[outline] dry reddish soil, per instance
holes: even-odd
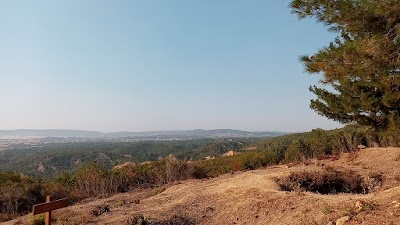
[[[188,180],[165,187],[148,190],[143,190],[120,194],[104,199],[99,199],[83,202],[54,212],[54,224],[126,224],[129,219],[139,214],[143,214],[146,218],[167,219],[174,215],[181,215],[195,219],[198,224],[271,224],[275,225],[284,224],[327,224],[349,214],[351,219],[345,224],[368,224],[375,225],[382,224],[400,225],[400,148],[370,148],[359,152],[342,154],[338,160],[329,159],[319,160],[312,160],[304,163],[293,165],[280,165],[258,170],[228,174],[216,178],[204,180]],[[353,170],[367,178],[378,173],[383,175],[384,179],[383,185],[370,194],[350,194],[324,195],[308,192],[289,192],[281,191],[274,179],[286,176],[293,172],[321,170],[328,166],[343,169],[347,168]],[[108,204],[110,211],[96,217],[91,213],[96,206]],[[31,216],[28,215],[3,224],[26,224]],[[355,206],[361,203],[361,207]]]

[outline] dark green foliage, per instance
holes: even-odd
[[[156,176],[153,170],[154,166],[151,162],[150,164],[130,165],[125,166],[117,170],[124,178],[124,184],[125,184],[122,189],[123,191],[127,191],[134,188],[141,187],[150,187],[154,184],[156,183]]]
[[[21,176],[18,174],[10,172],[3,172],[5,173],[0,173],[0,187],[9,183],[16,183],[21,182]]]
[[[340,35],[326,47],[318,51],[313,57],[306,56],[300,57],[308,73],[323,74],[321,82],[331,87],[327,89],[316,86],[309,88],[318,98],[311,101],[311,108],[320,114],[329,118],[345,124],[357,123],[371,128],[374,145],[378,145],[380,141],[378,133],[388,131],[391,127],[400,128],[400,122],[400,0],[377,1],[363,0],[340,0],[336,1],[322,0],[293,0],[291,4],[294,13],[301,18],[311,17],[324,24],[331,30],[336,32]]]
[[[250,170],[265,167],[265,166],[277,164],[279,160],[274,152],[270,150],[265,151],[254,151],[244,152],[240,154],[228,157],[221,157],[210,160],[197,161],[198,166],[204,170],[207,177],[215,177],[223,174],[237,171]]]
[[[285,153],[285,162],[294,162],[301,161],[307,158],[309,158],[308,156],[309,154],[308,153],[310,150],[310,146],[305,143],[304,140],[300,139],[300,140],[292,142],[292,143],[288,145],[287,151]]]
[[[267,140],[258,144],[259,150],[269,150],[273,152],[278,159],[278,162],[285,162],[302,161],[311,158],[343,152],[356,151],[358,145],[362,144],[366,146],[371,146],[374,141],[374,135],[372,135],[372,131],[364,127],[354,125],[352,126],[348,126],[344,128],[327,131],[320,129],[315,129],[309,132],[288,135]],[[394,136],[393,138],[390,134],[384,133],[380,133],[379,136],[381,146],[387,146],[392,145],[396,146],[400,144]]]
[[[39,214],[37,215],[31,215],[29,221],[29,225],[45,225],[45,215],[43,214]]]
[[[0,177],[2,182],[0,186],[0,213],[5,214],[10,214],[17,215],[23,213],[27,213],[31,211],[33,205],[35,204],[44,202],[47,194],[51,192],[56,197],[63,195],[64,189],[56,185],[52,185],[49,183],[30,177],[28,177],[13,173],[0,173]]]
[[[108,196],[115,193],[122,192],[126,183],[124,183],[124,176],[117,171],[112,170],[108,170],[96,162],[92,162],[92,163],[85,166],[76,171],[75,174],[76,178],[75,185],[70,194],[70,198],[73,200],[78,200],[90,197],[100,197]]]
[[[141,188],[157,187],[161,185],[192,178],[199,179],[214,177],[224,174],[238,171],[251,170],[281,163],[301,161],[316,157],[357,150],[357,145],[362,144],[370,146],[374,139],[369,129],[356,125],[328,131],[317,129],[308,132],[288,135],[265,140],[254,145],[258,147],[257,150],[248,150],[248,144],[243,145],[242,149],[237,149],[240,154],[227,157],[219,157],[209,160],[189,161],[179,160],[170,154],[153,162],[141,163],[130,163],[116,169],[111,170],[101,162],[92,162],[77,166],[74,172],[61,172],[51,181],[28,177],[15,173],[0,173],[0,212],[2,217],[8,219],[13,216],[29,212],[33,204],[44,202],[46,195],[52,195],[54,199],[65,197],[75,201],[91,197],[104,197],[113,194]],[[216,152],[239,146],[233,143],[219,142],[214,144],[205,144],[202,149],[208,149],[213,145]],[[393,137],[388,133],[380,133],[381,146],[390,143],[398,143],[398,137]],[[331,172],[328,178],[336,174]],[[397,134],[400,134],[399,130],[394,130]],[[323,188],[326,183],[322,182]]]
[[[333,148],[332,144],[333,138],[330,138],[330,133],[322,129],[313,129],[310,134],[310,136],[308,142],[309,148],[310,148],[312,152],[311,157],[317,157],[321,155],[332,154]]]
[[[76,184],[76,176],[67,172],[63,171],[64,172],[59,173],[57,177],[54,180],[55,183],[60,185],[68,189],[72,189]]]
[[[226,152],[230,150],[240,151],[240,149],[260,139],[197,139],[195,140],[173,141],[147,141],[123,143],[94,142],[82,143],[55,143],[45,144],[39,148],[28,148],[24,145],[19,145],[15,146],[11,149],[4,150],[0,152],[0,171],[11,171],[20,172],[24,174],[38,176],[48,178],[56,176],[63,171],[72,172],[84,165],[96,161],[106,168],[110,169],[117,165],[123,164],[128,161],[139,163],[149,161],[154,161],[172,154],[179,160],[198,160],[210,155],[218,155]],[[38,171],[38,164],[44,165],[44,171]]]

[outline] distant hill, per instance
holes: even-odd
[[[43,130],[23,129],[19,129],[17,130],[0,130],[0,138],[34,138],[55,137],[82,137],[91,138],[100,137],[104,136],[104,134],[100,132],[91,131],[73,130]]]
[[[0,138],[22,138],[42,138],[46,137],[69,138],[121,138],[125,137],[136,138],[157,137],[170,138],[225,138],[233,137],[231,138],[258,137],[273,137],[283,135],[286,133],[280,132],[253,132],[237,130],[227,129],[205,130],[200,129],[192,130],[157,131],[135,132],[123,132],[105,133],[94,131],[72,130],[58,130],[54,129],[46,130],[20,129],[18,130],[0,130]]]

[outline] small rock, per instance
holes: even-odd
[[[355,206],[355,207],[360,209],[361,208],[363,207],[363,203],[360,201],[356,201]]]
[[[357,148],[361,150],[361,149],[365,149],[367,147],[363,145],[358,145]]]
[[[356,212],[360,212],[363,208],[363,204],[364,205],[362,201],[356,201],[355,205],[356,211]]]
[[[349,222],[350,218],[349,216],[345,216],[345,217],[340,218],[337,220],[336,221],[336,225],[344,225],[348,220]]]
[[[397,204],[399,202],[397,201],[393,201],[392,204]]]
[[[400,208],[400,203],[397,203],[397,204],[392,207],[394,208]]]

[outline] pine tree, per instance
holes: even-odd
[[[313,18],[327,26],[329,30],[338,33],[337,38],[326,47],[320,50],[313,56],[304,56],[300,58],[304,65],[306,71],[312,74],[322,74],[321,82],[324,86],[316,86],[310,87],[310,91],[316,95],[317,99],[312,100],[310,107],[320,114],[336,121],[346,124],[354,123],[371,127],[374,134],[374,145],[379,145],[378,133],[386,130],[391,126],[400,127],[400,0],[293,0],[290,5],[293,13],[297,15],[300,19],[308,17]]]

